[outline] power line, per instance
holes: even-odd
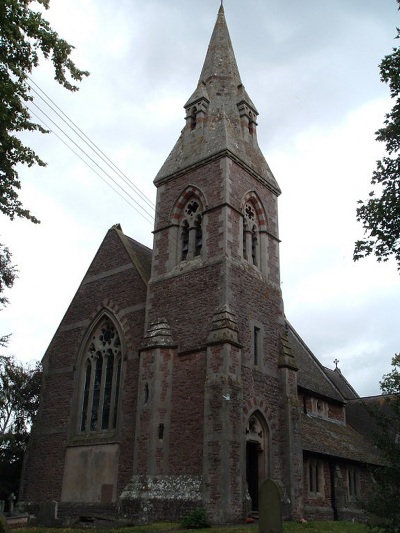
[[[33,80],[29,77],[31,82],[45,97],[45,98],[33,87],[29,85],[30,89],[67,125],[105,164],[114,172],[118,174],[121,179],[130,187],[134,190],[134,191],[151,209],[155,209],[155,205],[148,199],[124,172],[117,167],[110,159],[68,116]]]
[[[81,147],[59,126],[56,122],[49,117],[47,113],[42,110],[34,101],[30,102],[57,128],[61,131],[64,136],[70,141],[91,161],[119,188],[150,218],[148,218],[141,213],[138,213],[146,220],[152,224],[153,224],[154,220],[154,215],[150,213],[134,198],[105,170]],[[42,121],[46,128],[50,130],[70,149],[90,168],[100,177],[105,181],[103,177],[96,171],[74,150],[62,139],[56,134],[52,128],[47,125]],[[137,211],[137,210],[133,205],[128,202],[133,208]],[[28,108],[30,112],[34,112]],[[38,116],[35,114],[36,118]],[[115,190],[112,186],[111,188]]]

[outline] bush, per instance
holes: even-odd
[[[192,511],[184,518],[182,523],[182,527],[186,529],[194,529],[209,528],[211,524],[204,509],[199,508]]]

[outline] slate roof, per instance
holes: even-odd
[[[349,424],[341,424],[302,413],[302,438],[303,450],[306,451],[364,463],[375,464],[384,464],[375,446]]]
[[[348,422],[359,432],[369,439],[374,438],[374,433],[380,430],[377,422],[377,418],[381,412],[383,416],[393,420],[392,429],[394,439],[399,430],[400,422],[390,406],[390,396],[381,395],[376,396],[360,398],[349,401],[346,410]]]
[[[324,371],[340,392],[345,399],[347,400],[359,398],[358,394],[346,379],[341,372],[339,368],[333,370],[326,367],[324,367]]]
[[[116,224],[112,229],[116,231],[125,247],[133,263],[146,285],[150,279],[152,258],[152,250],[135,240],[129,237],[124,234],[120,225]]]
[[[209,104],[202,125],[192,131],[188,128],[184,128],[175,146],[166,160],[156,177],[153,183],[158,184],[176,174],[217,157],[228,155],[243,165],[252,172],[276,193],[280,195],[280,189],[259,147],[255,136],[244,135],[238,105],[245,102],[252,111],[255,118],[258,114],[242,83],[225,18],[223,7],[221,5],[208,49],[204,64],[197,87],[185,106],[194,105],[201,97]]]
[[[288,338],[291,346],[292,354],[295,358],[299,368],[298,375],[298,386],[317,395],[343,404],[345,400],[338,389],[329,378],[324,368],[291,325],[288,323]]]

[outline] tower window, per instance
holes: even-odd
[[[252,203],[246,203],[244,210],[243,223],[243,258],[255,266],[259,266],[259,232],[257,222],[256,211]]]
[[[260,328],[256,327],[254,327],[253,334],[253,361],[255,366],[258,366],[259,362],[260,354]]]
[[[194,255],[198,257],[201,253],[202,245],[202,231],[201,216],[196,217],[195,226],[195,246]]]
[[[189,225],[187,221],[188,220],[185,220],[182,225],[182,231],[181,238],[182,246],[181,261],[186,260],[187,256],[188,256],[189,246]]]
[[[197,124],[197,108],[195,107],[193,107],[191,115],[191,123],[190,121],[191,127],[191,131],[192,131],[196,128]]]
[[[84,381],[80,422],[80,432],[89,432],[114,429],[116,425],[118,411],[119,391],[119,384],[121,376],[121,351],[120,340],[115,327],[110,320],[104,319],[92,336],[84,358]]]
[[[180,261],[191,260],[196,257],[201,255],[203,247],[203,224],[202,207],[200,201],[196,198],[192,197],[186,204],[182,212],[182,218],[180,228],[180,249],[177,256],[180,257]]]
[[[253,226],[251,236],[251,243],[252,255],[251,253],[252,259],[252,264],[256,266],[257,266],[257,251],[258,241],[257,234],[257,230],[256,226]]]

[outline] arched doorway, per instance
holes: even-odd
[[[268,432],[266,423],[264,418],[259,412],[255,412],[250,417],[246,429],[246,479],[249,495],[251,499],[251,510],[258,513],[258,493],[260,485],[268,477]]]

